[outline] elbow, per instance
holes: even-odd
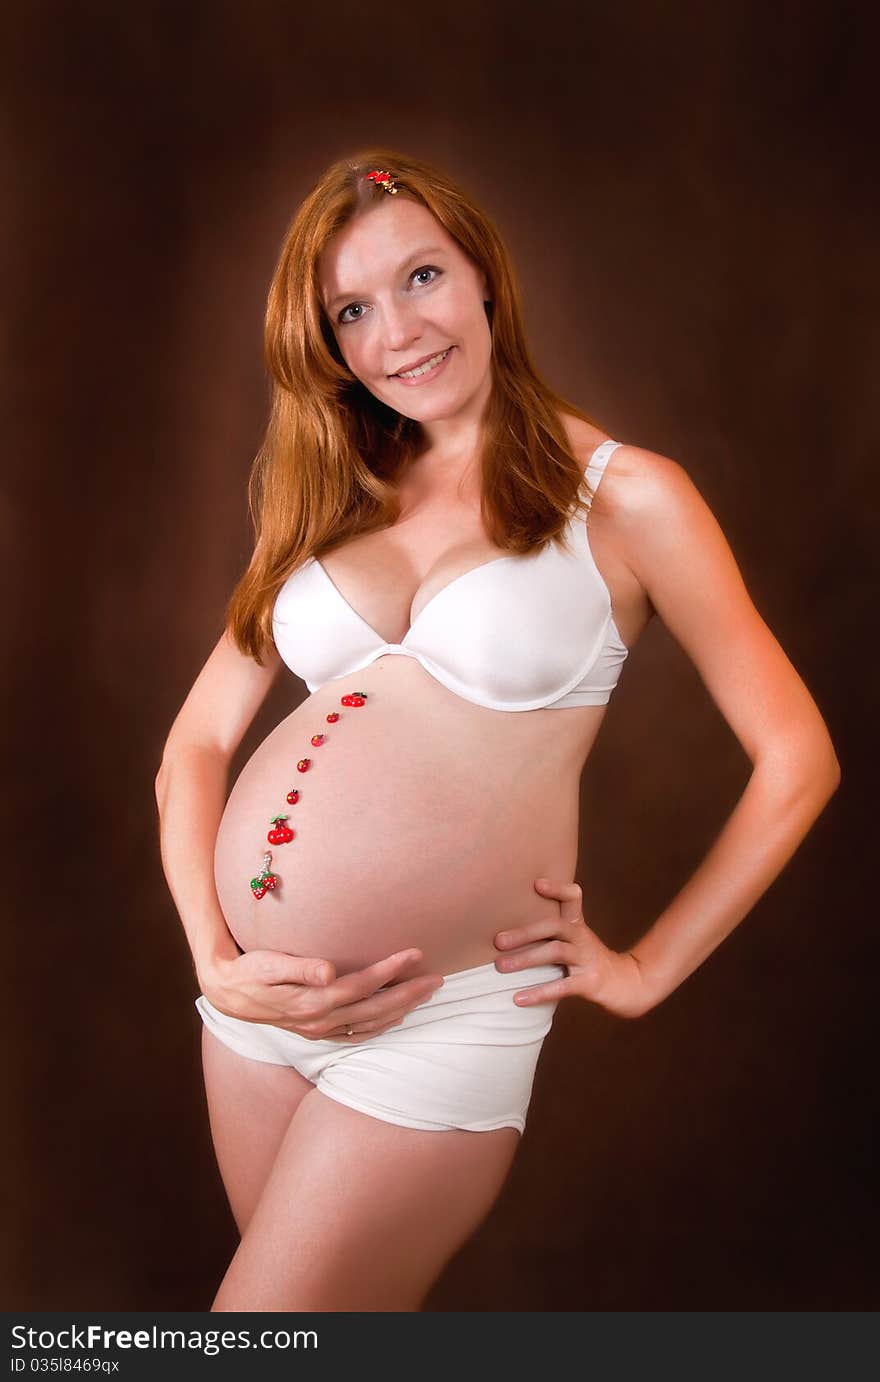
[[[829,774],[827,790],[827,795],[829,799],[837,790],[841,782],[842,774],[839,761],[833,753]]]
[[[817,795],[823,807],[828,802],[837,790],[841,781],[841,766],[832,748],[829,753],[823,755],[817,759],[813,766],[809,779],[812,792]]]
[[[832,741],[827,730],[823,725],[823,732],[816,756],[815,776],[823,786],[829,798],[834,794],[839,786],[842,778],[841,766]]]
[[[803,735],[767,746],[765,752],[756,757],[755,766],[763,765],[770,777],[781,785],[786,793],[793,793],[799,797],[806,795],[826,801],[835,793],[842,780],[841,765],[830,737],[824,729],[820,735],[811,734],[808,740]]]
[[[157,803],[161,811],[171,780],[176,779],[180,767],[194,767],[200,770],[205,763],[217,764],[222,771],[228,771],[232,755],[218,746],[205,742],[175,739],[169,739],[163,750],[161,761],[154,780],[154,787]]]
[[[832,753],[830,762],[826,761],[824,767],[817,772],[817,781],[819,785],[815,789],[818,793],[818,811],[824,811],[840,785],[841,779],[841,769],[837,757]]]
[[[164,747],[160,763],[154,779],[154,787],[157,804],[161,808],[163,803],[169,774],[172,767],[172,758],[169,740]]]
[[[167,773],[168,769],[170,741],[166,741],[163,747],[158,769],[155,775],[155,783],[158,785]]]
[[[154,783],[154,790],[157,807],[161,810],[164,798],[164,787],[166,772],[166,765],[164,757],[155,776]]]
[[[833,796],[840,784],[842,775],[840,763],[829,739],[828,744],[823,744],[812,761],[808,779],[811,788],[825,803]]]

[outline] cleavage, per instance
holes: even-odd
[[[375,557],[367,563],[365,542],[361,568],[349,565],[347,570],[338,564],[330,565],[322,558],[322,564],[343,598],[358,615],[385,643],[398,644],[406,638],[428,605],[447,587],[471,570],[488,563],[503,555],[511,555],[496,548],[486,548],[485,538],[463,541],[439,554],[417,582],[415,591],[407,607],[389,597],[389,593],[398,591],[403,584],[410,554],[401,546],[396,555],[397,575],[377,564]],[[408,618],[407,627],[399,638],[386,638],[383,629],[390,621],[389,608],[393,603],[401,606],[401,614]],[[331,563],[346,550],[351,558],[353,543],[330,555]]]

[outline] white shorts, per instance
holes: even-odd
[[[381,1120],[417,1129],[487,1131],[508,1126],[523,1132],[537,1064],[543,1042],[552,1025],[557,1001],[520,1006],[513,1002],[512,992],[565,977],[567,970],[558,964],[545,964],[502,974],[491,963],[445,975],[443,985],[391,1029],[359,1042],[312,1040],[278,1026],[245,1021],[222,1013],[201,994],[194,1002],[208,1030],[229,1048],[250,1059],[293,1067],[328,1097]]]

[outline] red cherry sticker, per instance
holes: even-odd
[[[273,829],[268,832],[267,837],[268,842],[272,844],[282,844],[288,842],[294,838],[294,832],[285,823],[288,818],[284,815],[278,815],[272,819]]]

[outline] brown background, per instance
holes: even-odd
[[[4,997],[8,1124],[3,1168],[7,1309],[206,1309],[236,1243],[213,1157],[201,1084],[195,978],[158,858],[153,779],[171,720],[220,632],[223,607],[250,549],[244,484],[268,414],[260,338],[266,290],[287,220],[326,162],[375,139],[436,160],[463,180],[496,219],[520,270],[532,347],[544,375],[619,438],[669,454],[686,466],[723,525],[759,608],[817,698],[843,762],[843,785],[788,867],[732,937],[661,1007],[636,1024],[569,1000],[544,1047],[526,1138],[500,1204],[432,1291],[430,1310],[736,1310],[877,1308],[876,1214],[869,1140],[875,1075],[869,1018],[875,1006],[873,794],[867,792],[874,695],[870,562],[875,540],[876,226],[870,191],[876,75],[866,4],[541,4],[516,12],[500,0],[416,12],[413,7],[268,3],[122,6],[107,2],[6,7],[3,159],[9,440],[4,449],[2,524],[8,641],[4,686],[7,921]],[[746,782],[748,763],[680,647],[655,623],[632,655],[584,780],[580,879],[598,932],[621,947],[643,932],[701,859]],[[234,771],[306,691],[288,674],[254,724]]]

